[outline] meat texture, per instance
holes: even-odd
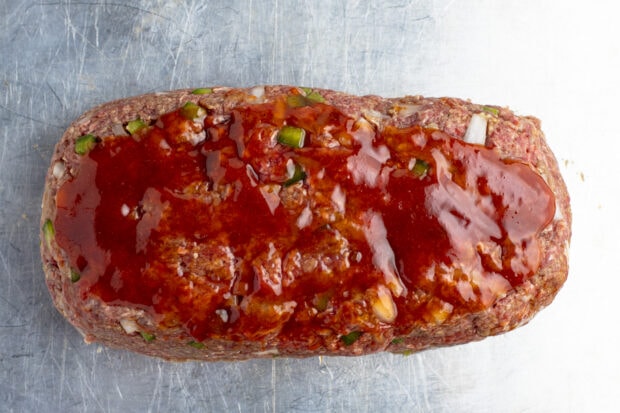
[[[47,175],[42,206],[41,254],[46,281],[56,308],[83,334],[85,340],[172,360],[233,360],[272,356],[360,355],[381,351],[401,353],[469,342],[508,331],[528,322],[539,310],[551,303],[567,277],[571,219],[569,197],[557,165],[536,118],[516,115],[505,107],[481,105],[454,98],[354,96],[330,90],[275,86],[244,88],[220,87],[149,94],[106,103],[86,112],[70,125],[55,149]],[[533,172],[542,179],[534,189],[547,185],[551,198],[550,219],[523,245],[493,243],[504,235],[491,231],[490,241],[456,245],[432,263],[416,255],[425,274],[409,274],[403,244],[433,252],[433,240],[404,221],[413,214],[428,214],[432,204],[444,202],[428,185],[424,200],[395,207],[401,188],[393,182],[409,182],[411,171],[435,185],[445,180],[448,194],[458,192],[455,166],[461,153],[485,153],[490,165],[508,165],[520,174]],[[119,182],[115,196],[128,195],[115,209],[119,219],[133,219],[134,227],[115,229],[119,243],[128,247],[112,251],[89,225],[106,225],[103,201],[104,183],[102,148],[119,157],[149,140],[158,142],[159,154],[190,162],[182,188],[149,184],[138,190]],[[153,166],[146,153],[133,155],[141,168],[153,168],[139,180],[166,178],[182,166]],[[516,267],[509,276],[494,270],[482,275],[454,261],[453,257],[469,256],[481,268]],[[283,124],[295,124],[305,131],[305,143],[282,144]],[[482,145],[461,143],[474,119],[483,120]],[[501,258],[518,249],[536,265],[530,273]],[[432,145],[418,160],[404,157],[407,150]],[[114,260],[142,263],[128,269],[110,269]],[[526,207],[506,203],[505,209],[526,218]],[[110,171],[109,178],[131,174],[130,162],[122,162],[123,174]],[[190,200],[183,211],[174,210],[178,202]],[[381,208],[394,208],[392,222]],[[161,125],[178,125],[176,135]],[[161,116],[172,111],[188,119]],[[393,231],[400,226],[412,232],[404,235]],[[128,291],[139,278],[136,289],[148,294]],[[138,132],[128,123],[139,119]],[[125,261],[118,257],[126,253],[132,256]],[[90,215],[76,218],[75,211]],[[483,225],[469,222],[464,227]]]

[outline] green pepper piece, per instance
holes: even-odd
[[[203,343],[199,342],[191,341],[187,344],[197,349],[203,349],[205,347]]]
[[[403,343],[404,341],[404,339],[402,338],[394,338],[391,342],[391,344],[397,345]]]
[[[92,150],[96,145],[98,140],[95,136],[91,134],[87,134],[79,137],[75,140],[74,152],[80,155],[84,155]]]
[[[496,116],[499,115],[500,111],[499,109],[491,106],[483,106],[483,110],[486,112],[490,113]]]
[[[195,95],[200,95],[209,94],[213,93],[213,89],[211,88],[198,88],[194,90],[191,93]]]
[[[195,103],[189,101],[180,109],[180,113],[185,119],[192,120],[198,118],[206,114],[205,109]]]
[[[306,100],[310,102],[306,103],[306,105],[308,105],[314,103],[321,103],[325,102],[325,98],[319,93],[315,91],[312,90],[312,88],[304,87],[300,88],[304,91]]]
[[[304,96],[297,94],[295,95],[291,95],[287,96],[287,105],[290,107],[295,108],[307,106],[309,105],[309,103],[308,99]]]
[[[295,168],[292,177],[283,183],[283,186],[286,187],[290,186],[306,178],[306,174],[301,165],[297,164],[295,164]]]
[[[71,269],[70,274],[70,279],[72,283],[74,283],[80,280],[81,276],[81,274],[77,271],[73,269]]]
[[[361,331],[354,331],[346,335],[341,335],[340,339],[344,344],[345,346],[349,346],[351,345],[358,340],[362,333]]]
[[[320,94],[317,92],[313,91],[306,95],[306,98],[310,101],[314,103],[323,103],[325,102],[325,98]]]
[[[42,228],[43,234],[48,247],[49,249],[51,246],[51,241],[54,239],[55,235],[55,230],[52,221],[48,218],[43,225]]]
[[[316,103],[321,103],[326,102],[322,95],[317,92],[311,92],[305,95],[307,96],[299,95],[291,95],[287,96],[287,103],[289,107],[297,108],[299,107],[310,106]]]
[[[140,119],[136,119],[127,123],[126,128],[127,131],[132,135],[136,133],[147,126],[145,122]]]
[[[297,127],[286,125],[279,130],[277,137],[277,141],[282,144],[296,148],[303,148],[306,132],[304,129]]]
[[[428,163],[421,159],[416,159],[415,163],[411,170],[415,176],[419,178],[423,178],[427,174],[430,167]]]
[[[147,332],[140,332],[140,334],[146,342],[151,342],[155,340],[155,335],[151,334]]]
[[[326,310],[327,308],[332,294],[329,292],[323,292],[325,293],[317,294],[315,297],[313,301],[315,307],[318,311],[322,312]]]

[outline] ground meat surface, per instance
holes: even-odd
[[[145,95],[107,103],[83,114],[65,132],[52,157],[43,198],[41,251],[46,280],[56,307],[84,336],[86,340],[173,360],[226,360],[276,356],[359,355],[380,351],[407,352],[477,340],[522,326],[553,299],[566,279],[571,217],[568,193],[536,118],[517,116],[506,108],[476,104],[452,98],[354,96],[334,91],[283,86],[248,88],[207,88]]]

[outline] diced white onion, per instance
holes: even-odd
[[[416,113],[420,110],[422,106],[420,105],[406,104],[397,104],[392,107],[392,112],[398,116],[403,117],[407,117],[412,115]]]
[[[228,122],[230,119],[231,118],[230,115],[217,115],[213,117],[212,122],[215,125]]]
[[[228,314],[226,310],[224,309],[218,309],[214,311],[222,320],[225,324],[228,320]]]
[[[64,162],[60,161],[57,161],[54,165],[52,171],[53,176],[57,179],[59,179],[63,177],[65,173],[66,170]]]
[[[294,161],[290,158],[287,161],[286,165],[287,171],[287,175],[288,179],[292,178],[294,176],[295,170],[296,169]]]
[[[186,135],[187,140],[193,145],[196,145],[206,139],[206,133],[204,130],[197,133],[187,132]]]
[[[470,122],[463,138],[464,141],[470,143],[475,144],[484,145],[486,141],[487,121],[486,117],[481,114],[474,114],[471,118]]]
[[[397,314],[397,308],[393,300],[391,293],[389,289],[383,285],[379,285],[377,288],[377,295],[373,298],[371,303],[374,314],[379,318],[382,322],[389,323],[393,322],[396,318]]]
[[[374,124],[377,129],[382,130],[386,120],[390,118],[389,117],[376,110],[369,109],[363,111],[362,116],[370,123]]]
[[[258,86],[253,88],[252,88],[250,93],[258,99],[260,100],[264,97],[265,91],[265,90],[264,86]]]
[[[274,348],[270,349],[262,351],[254,352],[254,355],[257,357],[266,356],[270,355],[275,356],[279,354],[279,352],[277,348]]]
[[[132,334],[140,330],[140,328],[136,322],[135,320],[126,318],[124,318],[120,320],[120,324],[127,334]]]
[[[363,256],[362,253],[358,251],[355,255],[354,258],[355,261],[359,263],[359,261],[360,263]]]
[[[246,164],[246,173],[249,179],[252,186],[253,187],[257,186],[259,178],[257,174],[253,168],[250,164]]]
[[[309,225],[312,221],[312,212],[311,210],[307,205],[302,211],[297,220],[297,225],[299,229],[302,229]]]
[[[129,206],[127,204],[123,204],[121,207],[121,213],[123,216],[127,216],[129,214],[130,210]]]
[[[259,190],[260,190],[261,194],[265,200],[269,209],[272,214],[274,214],[276,209],[280,203],[280,199],[279,192],[282,186],[278,185],[273,184],[269,185],[265,185],[261,186]]]
[[[298,304],[294,301],[287,301],[280,305],[273,305],[273,309],[277,315],[288,314],[293,313],[294,310],[297,305]]]
[[[331,198],[332,201],[337,208],[340,213],[344,214],[345,210],[346,198],[346,196],[339,185],[336,185],[332,193]]]
[[[161,149],[168,153],[170,152],[172,148],[170,146],[168,142],[164,139],[162,139],[159,145]]]
[[[554,220],[560,220],[564,219],[561,206],[557,199],[556,198],[555,209]]]
[[[430,312],[430,316],[432,317],[436,324],[442,324],[450,316],[453,311],[453,306],[452,304],[439,300],[437,303],[433,302],[434,306],[431,306]]]

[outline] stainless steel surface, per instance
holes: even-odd
[[[618,408],[620,375],[620,331],[615,317],[620,284],[616,262],[620,249],[616,194],[620,175],[617,97],[620,93],[620,31],[613,2],[497,1],[252,1],[15,1],[0,2],[0,411],[108,412],[123,411],[248,411],[252,412],[303,411],[555,412],[612,411]],[[406,357],[383,354],[357,358],[274,359],[232,363],[196,363],[174,364],[83,343],[80,335],[54,310],[45,286],[38,251],[40,200],[48,159],[64,128],[81,112],[102,101],[151,91],[206,85],[249,85],[283,83],[333,88],[354,93],[452,95],[483,102],[511,105],[518,113],[540,116],[573,198],[574,220],[570,278],[554,303],[528,325],[506,335],[463,346],[429,351]]]

